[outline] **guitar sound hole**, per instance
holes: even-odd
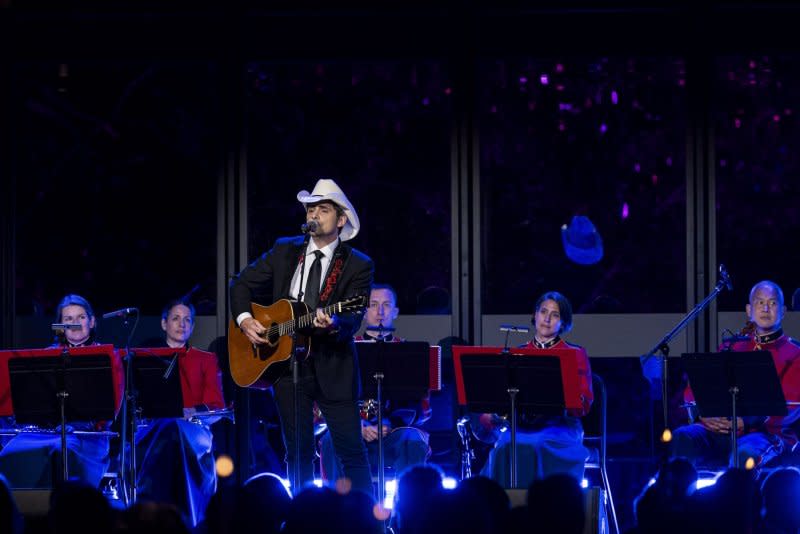
[[[277,323],[272,323],[268,329],[268,333],[267,340],[270,345],[275,345],[281,337],[278,333]]]

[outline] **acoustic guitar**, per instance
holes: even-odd
[[[293,350],[297,349],[300,359],[307,357],[310,347],[310,341],[306,336],[294,335],[296,331],[310,327],[316,315],[316,311],[310,312],[305,303],[282,299],[267,307],[251,302],[251,314],[267,329],[263,336],[267,343],[258,345],[252,343],[232,319],[229,324],[228,345],[230,369],[233,380],[239,387],[269,387],[286,372]],[[323,308],[324,313],[331,315],[345,312],[358,311],[366,307],[368,298],[364,295],[347,299]]]

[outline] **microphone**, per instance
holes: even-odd
[[[729,275],[724,265],[725,264],[720,264],[719,269],[720,281],[724,283],[726,287],[729,291],[733,291],[733,286]]]
[[[526,326],[520,326],[508,324],[500,324],[500,332],[511,332],[528,333],[530,330],[530,328]]]
[[[318,228],[318,226],[319,226],[317,222],[313,220],[312,220],[301,225],[301,231],[303,234],[307,234],[315,232]]]
[[[139,311],[138,308],[131,307],[129,308],[125,308],[104,314],[102,317],[104,320],[117,317],[126,317]]]
[[[80,330],[83,325],[77,324],[55,323],[50,325],[52,330]]]

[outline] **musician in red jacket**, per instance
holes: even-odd
[[[425,463],[430,454],[429,434],[418,427],[432,416],[429,394],[416,405],[392,405],[392,399],[388,399],[383,408],[384,422],[382,426],[383,436],[384,465],[393,469],[397,475],[410,466]],[[399,315],[396,292],[393,287],[387,284],[374,284],[371,289],[368,309],[365,315],[365,323],[367,328],[362,335],[356,336],[355,341],[365,343],[394,343],[406,341],[394,333],[394,321]],[[362,404],[362,420],[361,435],[366,445],[372,470],[376,470],[379,464],[378,445],[377,404],[375,399],[363,399]],[[326,433],[320,441],[320,456],[323,479],[332,484],[342,476],[341,462],[336,459],[330,434]]]
[[[572,328],[572,314],[570,302],[560,293],[553,291],[541,295],[535,303],[533,315],[534,337],[524,348],[551,349],[566,348],[575,349],[583,408],[570,410],[563,415],[551,415],[521,414],[517,432],[518,487],[527,487],[532,482],[556,473],[569,473],[580,481],[583,477],[584,465],[589,453],[583,443],[583,430],[580,418],[588,413],[593,400],[592,379],[588,356],[584,348],[567,342],[560,337]],[[480,474],[492,478],[505,487],[510,487],[511,448],[509,431],[502,431]],[[482,414],[480,418],[480,427],[477,431],[508,429],[496,414]]]
[[[62,462],[60,434],[51,431],[35,432],[28,428],[28,432],[20,433],[10,440],[0,452],[0,474],[4,475],[12,488],[49,488],[58,480]],[[110,463],[109,452],[109,438],[103,435],[77,434],[72,431],[87,431],[104,430],[109,423],[103,422],[71,422],[67,426],[67,463],[70,476],[94,487],[98,486]],[[56,309],[55,322],[77,326],[60,331],[52,347],[68,349],[96,345],[96,319],[91,305],[83,296],[69,293],[60,301]]]
[[[766,350],[771,353],[782,387],[786,402],[800,402],[800,343],[783,333],[782,322],[786,309],[782,290],[775,282],[765,280],[753,285],[746,308],[747,320],[745,329],[746,339],[721,344],[720,350],[747,351]],[[794,424],[800,414],[800,410],[792,409],[788,417],[737,417],[739,466],[746,467],[748,458],[753,460],[753,467],[757,468],[785,451],[789,451],[798,441]],[[685,457],[694,462],[699,459],[724,465],[728,463],[731,452],[731,442],[730,437],[731,421],[724,417],[700,417],[697,421],[679,428],[674,433],[670,446],[672,455]],[[691,389],[688,385],[683,398],[691,403],[694,399]]]
[[[213,450],[213,434],[208,426],[215,411],[225,408],[220,371],[216,355],[190,346],[189,341],[195,326],[195,307],[187,300],[179,299],[170,302],[163,310],[161,323],[167,347],[181,350],[176,353],[186,419],[154,419],[136,433],[137,465],[137,492],[140,497],[174,504],[182,510],[191,525],[195,525],[202,519],[207,503],[216,490],[216,477]]]

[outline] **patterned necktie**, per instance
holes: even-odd
[[[321,258],[325,255],[319,250],[314,251],[315,258],[310,268],[306,285],[306,289],[303,300],[311,311],[316,309],[319,300],[322,265]]]

